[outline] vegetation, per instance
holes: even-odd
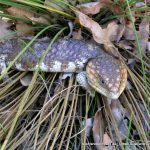
[[[1,40],[14,36],[23,37],[21,36],[33,37],[31,40],[14,60],[7,68],[0,77],[0,144],[1,150],[10,149],[29,149],[33,150],[50,149],[113,149],[109,144],[113,143],[115,148],[126,149],[149,149],[148,141],[150,141],[150,91],[150,38],[149,33],[150,15],[150,1],[128,0],[103,0],[96,2],[89,0],[7,0],[0,0],[0,15],[2,18],[1,22],[0,36]],[[72,38],[89,40],[93,39],[99,44],[103,44],[106,50],[110,55],[117,56],[124,62],[128,71],[128,82],[126,88],[120,97],[110,105],[105,97],[96,92],[92,98],[76,81],[74,73],[70,78],[60,81],[63,73],[45,73],[40,71],[39,68],[33,73],[21,72],[11,69],[15,62],[37,38],[42,38],[47,36],[51,38],[47,51],[54,41],[59,37],[70,37],[70,34]],[[2,78],[7,74],[10,76],[6,81]],[[46,52],[39,62],[40,64],[46,55]],[[24,80],[28,75],[32,80]],[[25,82],[26,86],[21,82]]]

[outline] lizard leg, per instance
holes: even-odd
[[[74,74],[72,73],[63,73],[63,74],[60,78],[60,80],[63,80],[67,78],[68,77],[70,77]]]
[[[1,55],[0,58],[0,75],[2,75],[4,71],[5,71],[7,67],[6,68],[5,58],[6,56],[5,55]],[[10,77],[7,75],[6,74],[4,78],[3,76],[3,80],[5,81]]]
[[[87,78],[86,71],[81,71],[83,72],[79,72],[76,76],[76,79],[77,81],[83,88],[87,90],[90,95],[90,96],[94,97],[95,93],[94,95],[95,92],[91,86],[89,84]]]

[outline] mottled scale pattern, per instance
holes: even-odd
[[[40,67],[41,71],[52,72],[77,72],[81,70],[85,67],[85,65],[89,59],[96,58],[97,56],[106,55],[101,49],[100,47],[95,44],[92,44],[92,43],[79,40],[69,39],[64,40],[60,39],[55,42],[49,50],[43,62]],[[26,51],[19,59],[16,63],[16,68],[20,70],[34,70],[37,68],[38,64],[39,61],[42,56],[47,48],[50,42],[50,40],[36,40]],[[15,39],[8,41],[8,43],[10,42],[14,43],[18,46],[9,50],[10,56],[8,56],[9,61],[6,62],[8,62],[12,61],[17,55],[25,45],[20,42],[19,40]],[[30,41],[26,40],[24,41],[27,43]],[[13,49],[13,56],[11,52]]]
[[[114,91],[114,92],[117,91],[120,85],[119,82],[120,84],[121,78],[121,69],[119,69],[119,67],[120,63],[116,61],[116,63],[111,63],[110,59],[112,59],[111,56],[109,57],[103,57],[100,59],[93,59],[91,63],[91,74],[95,75],[97,77],[92,79],[94,79],[98,78],[99,80],[99,78],[103,80],[103,82],[105,82],[106,86],[107,85],[109,86],[106,88],[108,88]],[[89,63],[88,66],[90,65]],[[104,83],[100,83],[103,84],[104,84]],[[93,69],[93,73],[92,71]]]
[[[87,65],[86,68],[87,75],[89,83],[90,84],[92,84],[92,87],[98,91],[106,95],[109,95],[109,97],[113,97],[117,98],[121,94],[125,87],[125,85],[127,78],[127,71],[122,62],[116,59],[114,60],[115,59],[111,56],[106,55],[101,57],[101,56],[91,60]],[[117,94],[114,94],[115,93]]]

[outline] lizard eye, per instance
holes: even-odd
[[[105,81],[103,79],[101,80],[100,81],[101,86],[102,85],[106,85]]]

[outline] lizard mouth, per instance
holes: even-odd
[[[121,93],[117,91],[110,91],[107,89],[103,87],[94,85],[94,84],[89,82],[90,85],[99,93],[107,97],[107,98],[114,99],[118,99]]]
[[[114,99],[118,99],[120,95],[120,93],[118,93],[110,92],[108,96],[108,98]]]

